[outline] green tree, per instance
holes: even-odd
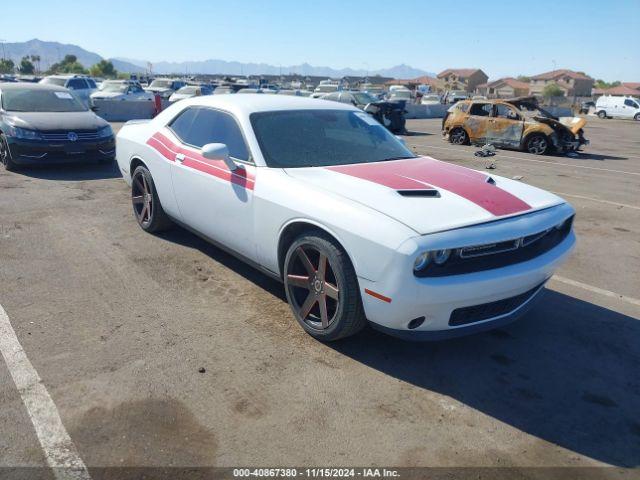
[[[10,59],[0,59],[0,74],[9,74],[14,73],[14,66],[15,68],[14,62]]]
[[[557,97],[564,96],[564,90],[561,88],[555,83],[551,83],[547,85],[546,85],[543,90],[543,96],[546,100],[553,97]]]
[[[33,75],[35,71],[35,68],[33,64],[29,59],[30,58],[26,56],[21,59],[21,61],[18,70],[21,74],[26,75]]]
[[[77,61],[77,57],[74,55],[65,55],[64,59],[60,63],[55,63],[51,66],[50,71],[52,73],[64,73],[83,74],[88,73],[84,67]]]
[[[530,82],[530,77],[523,75],[519,75],[517,78],[518,81],[521,81],[526,83]]]
[[[601,79],[599,79],[594,82],[594,87],[600,89],[607,89],[619,86],[621,85],[621,81],[607,82]]]
[[[118,73],[111,62],[107,60],[102,60],[90,68],[90,74],[96,77],[113,78],[117,77]]]
[[[40,71],[40,65],[41,57],[38,55],[30,55],[30,59],[32,63],[36,66],[36,73],[39,73]]]

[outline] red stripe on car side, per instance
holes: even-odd
[[[487,176],[479,172],[426,157],[421,158],[383,162],[326,167],[331,170],[374,182],[395,189],[431,188],[431,186],[449,191],[470,201],[497,216],[510,215],[531,209],[530,205],[514,195],[486,181]]]
[[[186,159],[181,163],[185,166],[233,183],[249,190],[253,190],[255,182],[253,175],[245,168],[241,167],[237,170],[233,172],[229,170],[224,162],[215,160],[207,159],[197,152],[180,146],[176,144],[166,136],[158,132],[147,141],[147,144],[153,148],[170,161],[175,161],[176,154],[180,153],[184,155]]]

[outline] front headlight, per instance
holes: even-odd
[[[8,132],[10,136],[13,136],[19,139],[32,140],[39,140],[42,138],[39,132],[33,130],[25,129],[18,127],[10,127]]]
[[[449,259],[451,252],[452,251],[448,249],[444,249],[442,250],[438,250],[434,252],[433,253],[434,262],[438,265],[442,265]]]
[[[107,126],[100,128],[97,132],[98,137],[101,138],[107,138],[113,136],[113,132],[111,126],[107,125]]]
[[[431,257],[430,252],[424,252],[419,255],[416,258],[414,262],[414,272],[420,272],[422,271],[429,265]]]

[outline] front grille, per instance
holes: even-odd
[[[449,322],[449,326],[459,326],[486,320],[504,315],[514,311],[534,296],[544,283],[543,283],[530,290],[519,295],[498,301],[456,309],[451,314]]]
[[[527,236],[497,243],[472,246],[456,249],[445,264],[439,265],[433,263],[423,270],[414,274],[420,277],[438,277],[470,273],[503,267],[527,261],[542,255],[561,243],[570,233],[573,221],[573,216],[564,222],[561,228],[552,228]]]
[[[97,140],[99,137],[97,131],[84,132],[68,131],[64,131],[62,132],[50,132],[41,134],[42,138],[47,141],[70,141],[68,137],[69,133],[74,132],[78,137],[78,141],[89,140]]]

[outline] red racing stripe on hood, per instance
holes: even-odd
[[[531,206],[516,196],[486,181],[488,176],[470,169],[436,160],[428,157],[418,157],[420,158],[393,161],[325,167],[330,170],[366,180],[395,189],[426,189],[434,187],[445,190],[460,196],[470,201],[497,216],[511,215],[529,210]]]

